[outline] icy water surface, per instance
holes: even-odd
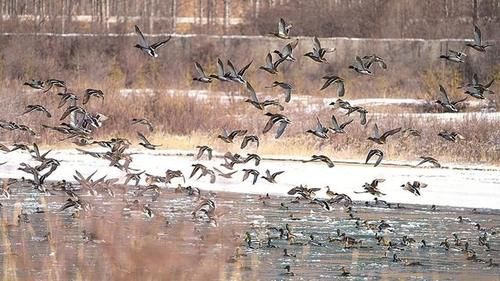
[[[138,261],[161,261],[162,268],[170,270],[164,280],[173,280],[172,269],[177,264],[185,271],[207,270],[212,262],[217,274],[186,277],[177,280],[201,279],[206,280],[328,280],[336,279],[361,280],[500,280],[500,269],[487,263],[491,257],[494,263],[500,263],[500,244],[497,232],[500,228],[500,212],[496,210],[479,210],[439,207],[434,211],[428,206],[388,206],[371,202],[368,207],[364,202],[353,204],[350,214],[345,206],[335,204],[330,212],[304,199],[295,204],[292,197],[274,197],[265,200],[256,195],[232,193],[201,194],[216,201],[218,226],[211,225],[205,217],[193,218],[191,213],[198,203],[198,197],[164,188],[156,201],[152,201],[152,192],[148,191],[140,196],[139,188],[115,188],[115,197],[104,194],[95,196],[75,191],[94,208],[75,215],[72,207],[61,212],[60,208],[69,197],[61,191],[51,191],[52,195],[43,195],[27,187],[16,186],[11,188],[11,198],[0,198],[2,222],[0,226],[0,280],[105,280],[117,279],[116,272],[121,272],[121,280],[158,280],[134,273],[149,270],[138,269],[128,263],[141,254],[140,248],[147,254]],[[165,255],[174,249],[182,254],[174,257],[192,256],[190,261],[169,261]],[[353,245],[344,243],[341,233],[362,242]],[[154,215],[151,219],[143,211],[143,204],[148,204]],[[289,265],[294,276],[285,276],[285,265]],[[340,276],[342,266],[350,271],[350,276]],[[477,253],[475,258],[465,250],[467,242],[469,249]],[[448,237],[449,249],[439,245]],[[282,250],[286,248],[291,256],[285,257]],[[426,241],[428,247],[421,247],[422,238]],[[110,270],[111,265],[117,265],[117,271]],[[402,261],[393,261],[394,254]],[[407,265],[417,261],[419,265]],[[457,216],[464,217],[461,223]],[[382,219],[389,225],[381,224]]]

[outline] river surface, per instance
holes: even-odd
[[[196,196],[162,187],[158,197],[151,191],[140,192],[145,188],[114,186],[114,197],[104,192],[98,195],[91,195],[85,190],[74,189],[80,198],[91,204],[92,209],[76,213],[72,207],[65,210],[59,210],[69,197],[65,192],[49,188],[50,195],[40,193],[27,185],[12,185],[10,198],[0,197],[2,221],[0,225],[0,279],[5,280],[329,280],[337,279],[362,280],[500,280],[500,268],[488,264],[490,257],[494,263],[500,263],[500,239],[497,233],[500,229],[500,210],[438,207],[433,211],[430,206],[408,204],[388,207],[380,202],[355,202],[350,213],[344,205],[332,205],[330,212],[307,200],[292,201],[294,197],[273,196],[264,200],[261,195],[202,191],[202,196],[216,201],[216,226],[200,213],[195,218],[191,213],[201,200]],[[343,233],[361,243],[347,246],[339,235]],[[477,258],[468,258],[465,249],[467,241]],[[143,207],[147,203],[154,216],[147,216]],[[341,266],[350,271],[350,276],[341,276]],[[290,266],[293,276],[284,275],[286,265]],[[449,249],[439,245],[448,237]],[[282,250],[286,248],[293,257],[285,257]],[[484,238],[489,247],[480,244],[479,236]],[[403,235],[416,242],[404,243]],[[421,239],[426,241],[428,247],[422,247]],[[384,237],[379,243],[374,235]],[[395,253],[400,261],[393,261]],[[420,265],[410,266],[411,261]],[[280,228],[285,235],[280,237]],[[381,225],[383,219],[388,226]]]

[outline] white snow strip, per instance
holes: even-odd
[[[404,167],[392,166],[373,167],[369,165],[356,165],[339,163],[333,168],[328,168],[324,163],[304,163],[297,161],[277,161],[263,160],[259,166],[255,167],[251,163],[235,168],[240,170],[245,167],[258,169],[262,175],[267,168],[273,172],[284,169],[285,173],[277,178],[278,184],[270,184],[261,179],[253,186],[250,179],[245,182],[241,182],[243,172],[236,173],[232,179],[217,178],[216,184],[209,184],[207,177],[199,180],[189,179],[187,183],[207,190],[236,192],[258,194],[274,194],[285,195],[290,188],[300,184],[305,184],[311,187],[324,187],[328,185],[336,192],[348,194],[354,200],[372,200],[373,196],[366,194],[355,194],[354,191],[362,191],[361,186],[366,182],[370,182],[376,178],[383,178],[387,180],[379,185],[380,190],[388,195],[379,198],[391,202],[398,202],[404,204],[430,204],[463,207],[500,209],[500,170],[466,170],[423,168]],[[73,150],[56,150],[48,155],[61,161],[61,166],[50,176],[48,180],[72,180],[75,170],[79,171],[85,176],[97,170],[96,178],[106,175],[124,180],[125,173],[113,167],[108,167],[108,161],[93,158],[89,156],[79,154]],[[191,172],[191,165],[197,162],[202,163],[210,168],[216,166],[223,170],[219,165],[222,159],[196,161],[193,157],[161,155],[170,151],[145,151],[139,150],[140,154],[135,155],[131,167],[146,171],[151,174],[163,175],[167,169],[180,170],[188,177]],[[28,153],[15,151],[7,154],[0,154],[0,162],[8,161],[0,167],[0,176],[18,178],[29,175],[17,169],[20,162],[35,164]],[[422,195],[418,197],[399,187],[406,182],[416,180],[427,183],[428,187],[421,190]],[[171,186],[175,187],[180,181],[176,179]],[[324,188],[318,196],[325,197]]]
[[[71,33],[31,32],[22,33],[20,32],[4,32],[0,34],[2,36],[34,36],[57,37],[119,37],[128,36],[130,37],[137,36],[134,32],[126,33]],[[412,38],[365,38],[343,37],[328,37],[318,39],[333,40],[360,41],[368,41],[372,42],[376,41],[383,42],[432,42],[473,42],[473,39],[448,38],[444,39],[434,39]],[[156,37],[171,36],[175,38],[186,38],[201,37],[213,39],[259,39],[280,40],[273,36],[253,35],[217,35],[195,34],[159,33],[151,34],[143,34],[148,37]],[[297,36],[293,38],[301,40],[313,40],[313,37],[305,36]],[[488,43],[493,43],[493,44],[499,40],[488,40]]]

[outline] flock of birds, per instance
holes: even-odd
[[[127,151],[133,142],[125,138],[115,137],[108,140],[93,140],[92,132],[103,125],[107,118],[104,114],[89,112],[84,106],[96,99],[104,101],[105,93],[97,89],[87,89],[81,97],[69,91],[65,81],[56,79],[26,81],[25,85],[43,93],[51,93],[53,89],[60,89],[57,108],[65,108],[60,117],[61,124],[57,126],[42,124],[44,129],[55,131],[63,136],[62,140],[70,140],[77,145],[80,153],[108,161],[110,165],[125,172],[125,186],[131,181],[136,185],[138,197],[147,192],[153,194],[152,201],[156,201],[161,192],[160,184],[169,185],[176,177],[186,182],[184,173],[179,170],[167,170],[164,175],[154,175],[131,167],[134,153]],[[48,184],[47,180],[61,164],[59,160],[49,157],[50,150],[42,154],[37,144],[14,143],[9,147],[0,143],[0,150],[7,153],[17,150],[25,151],[31,155],[36,164],[21,163],[19,169],[29,175],[20,179],[3,179],[2,197],[10,197],[10,186],[15,184],[28,185],[43,193],[64,192],[70,197],[61,206],[60,211],[71,210],[74,217],[91,210],[93,204],[81,197],[84,192],[93,196],[104,195],[113,196],[120,179],[104,177],[93,179],[97,171],[86,176],[75,170],[75,183],[65,180]],[[281,112],[286,108],[278,99],[260,101],[250,82],[245,78],[245,74],[252,64],[252,60],[239,70],[229,59],[225,67],[219,58],[217,64],[217,73],[207,75],[199,63],[195,62],[196,75],[193,80],[201,83],[230,82],[241,84],[248,93],[247,103],[264,113],[269,118],[261,133],[266,134],[276,126],[275,138],[280,138],[292,121]],[[234,166],[253,162],[256,167],[263,160],[258,154],[248,153],[246,157],[236,153],[227,152],[222,156],[223,162],[220,166],[224,168],[210,168],[200,163],[195,163],[189,178],[210,177],[210,183],[215,183],[217,177],[231,178],[237,171]],[[295,197],[295,201],[304,201],[317,204],[327,211],[333,209],[332,205],[339,204],[348,210],[349,215],[353,217],[353,202],[348,195],[335,192],[327,188],[327,200],[316,198],[316,193],[322,189],[300,185],[291,189],[288,194]],[[322,77],[324,81],[319,91],[327,90],[335,85],[338,99],[330,104],[335,108],[341,108],[347,111],[346,116],[359,112],[361,126],[367,124],[367,108],[351,105],[348,101],[340,99],[345,93],[344,79],[336,75],[327,74]],[[215,200],[203,195],[199,188],[179,184],[175,191],[197,196],[199,204],[192,211],[193,218],[202,219],[216,226],[218,218]],[[297,59],[293,53],[300,40],[296,39],[283,47],[267,54],[263,65],[259,69],[273,75],[279,72],[279,66],[285,63],[294,63]],[[340,124],[333,113],[329,126],[316,117],[316,126],[304,132],[320,139],[328,139],[331,134],[343,134],[354,119]],[[360,75],[374,75],[373,67],[378,65],[382,70],[388,67],[383,58],[373,54],[365,56],[355,56],[355,62],[348,68]],[[218,138],[225,143],[234,143],[241,137],[241,150],[251,146],[259,147],[260,141],[259,136],[250,134],[244,129],[228,131],[224,128]],[[387,143],[390,137],[400,133],[407,137],[420,137],[420,131],[412,128],[392,128],[381,132],[375,123],[372,134],[367,140],[379,145]],[[366,206],[382,206],[400,208],[400,204],[395,205],[377,198],[385,195],[378,187],[385,179],[375,179],[370,183],[365,183],[357,193],[368,193],[376,197],[373,202],[365,202]],[[406,237],[402,244],[394,245],[379,234],[389,225],[383,221],[374,225],[368,224],[366,220],[358,219],[356,225],[376,230],[375,240],[389,249],[410,245],[413,238]],[[482,85],[475,73],[470,83],[463,85],[464,93],[475,98],[482,99],[493,93],[490,89],[494,80]],[[153,58],[158,57],[158,49],[170,41],[170,37],[152,44],[148,43],[139,28],[134,26],[140,42],[134,46]],[[244,168],[242,181],[251,177],[254,185],[260,178],[270,183],[276,183],[279,176],[286,171],[266,171],[263,175],[256,169]],[[327,63],[327,54],[335,52],[335,48],[326,48],[315,36],[312,50],[303,55],[317,63]],[[440,85],[437,103],[449,112],[459,112],[457,105],[467,98],[456,101],[449,100],[445,87]],[[34,137],[37,133],[29,126],[10,121],[0,120],[0,128],[11,131],[23,131]],[[54,114],[41,104],[28,104],[21,115],[42,113],[46,118],[52,118]],[[489,45],[482,40],[479,28],[475,25],[474,42],[465,44],[476,51],[485,52]],[[284,102],[289,103],[292,99],[293,85],[287,82],[275,81],[268,88],[281,88],[284,92]],[[283,40],[290,39],[291,25],[280,18],[277,31],[271,34]],[[467,259],[485,263],[490,267],[499,266],[491,260],[485,261],[476,257],[476,253],[468,242],[463,244]],[[463,63],[466,57],[464,52],[450,50],[440,58],[455,63]],[[402,184],[401,188],[418,196],[427,184],[416,181]],[[374,166],[379,166],[385,154],[379,147],[369,150],[365,163],[376,157]],[[154,131],[154,125],[144,117],[137,117],[130,120],[132,126],[140,126],[150,132]],[[479,246],[489,248],[488,238],[497,233],[491,229],[486,230],[476,225],[481,234]],[[457,142],[464,138],[458,132],[442,130],[437,135],[448,141]],[[200,145],[195,159],[213,159],[213,149],[206,145]],[[339,233],[338,238],[346,248],[356,247],[360,242],[355,238]],[[140,145],[147,149],[153,150],[160,146],[150,142],[143,132],[137,132]],[[326,155],[313,155],[307,162],[321,161],[331,168],[335,166],[334,162]],[[279,230],[281,238],[293,241],[296,237],[288,226]],[[140,207],[146,216],[151,217],[155,215],[149,204],[141,204],[136,200],[132,203]],[[430,156],[422,156],[418,166],[427,163],[440,168],[439,161]],[[401,259],[394,254],[391,261],[402,262],[408,266],[417,266],[422,264]],[[247,232],[245,239],[246,247],[255,248],[255,239]],[[96,145],[106,148],[104,152],[90,151],[82,147]],[[283,275],[294,275],[288,264]],[[446,240],[439,246],[449,249],[451,243]],[[351,273],[343,266],[341,275],[346,276]],[[318,243],[311,235],[309,243]],[[264,204],[270,195],[262,196]],[[140,186],[141,179],[145,181],[146,186]],[[422,248],[428,247],[422,239]],[[289,255],[285,249],[284,256]],[[279,112],[267,109],[274,108]]]

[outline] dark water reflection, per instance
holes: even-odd
[[[335,278],[353,280],[499,280],[500,267],[490,267],[487,262],[491,257],[494,263],[500,262],[500,241],[495,231],[500,231],[500,214],[498,210],[477,210],[439,207],[433,212],[429,206],[404,206],[398,209],[379,206],[367,206],[363,203],[354,204],[351,218],[344,207],[337,206],[331,211],[325,211],[318,205],[306,202],[290,203],[292,198],[274,197],[264,202],[258,196],[234,193],[218,193],[213,197],[217,204],[218,226],[214,228],[202,218],[193,220],[191,213],[197,204],[197,198],[176,192],[171,189],[164,190],[157,201],[152,202],[149,192],[137,198],[132,187],[125,193],[116,192],[115,197],[82,195],[94,206],[91,211],[81,212],[79,217],[73,217],[71,209],[64,211],[59,210],[68,197],[64,192],[55,192],[51,196],[41,195],[27,187],[12,187],[12,197],[2,199],[0,234],[0,280],[94,280],[98,279],[145,280],[158,280],[157,275],[133,275],[133,264],[118,270],[129,273],[118,278],[109,266],[128,263],[119,260],[122,254],[129,259],[136,244],[148,240],[152,248],[142,247],[161,259],[161,251],[172,251],[172,242],[176,250],[205,266],[217,268],[215,275],[184,275],[183,271],[196,271],[197,267],[179,260],[180,273],[171,268],[163,280],[172,280],[176,276],[185,276],[176,280],[200,279],[247,280],[330,280]],[[346,248],[336,230],[362,242]],[[280,239],[279,228],[285,229],[287,223],[294,236],[294,240]],[[394,252],[399,258],[422,264],[417,266],[406,266],[404,262],[392,262]],[[142,211],[142,205],[148,203],[156,216],[149,219]],[[467,241],[478,259],[468,258],[464,250]],[[416,242],[403,246],[402,236],[413,238]],[[350,271],[350,277],[340,277],[342,265]],[[290,265],[293,276],[283,276],[285,265]],[[391,226],[381,231],[377,231],[382,219]],[[485,234],[489,247],[480,244],[479,238]],[[384,237],[385,245],[375,239],[375,232]],[[250,248],[245,241],[245,232],[249,233],[251,239]],[[283,248],[297,257],[283,257]],[[448,238],[449,251],[439,244]],[[420,242],[424,238],[428,246],[422,249]],[[186,226],[181,230],[171,230],[181,224]],[[239,256],[235,258],[235,246],[239,248]],[[457,216],[465,217],[463,222],[458,221]],[[315,243],[310,242],[310,235],[314,236]],[[291,245],[291,241],[304,245]],[[272,247],[267,245],[270,236]],[[218,238],[209,238],[212,233]],[[458,241],[454,239],[454,232],[458,237]],[[360,219],[356,227],[356,217]],[[50,231],[50,239],[45,238]],[[136,198],[139,204],[132,203]]]

